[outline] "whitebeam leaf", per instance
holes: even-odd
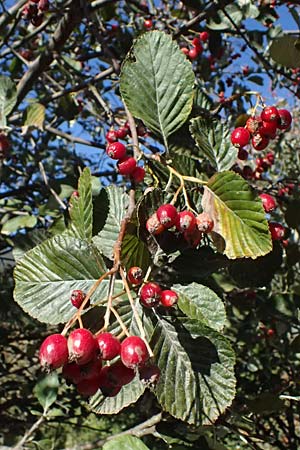
[[[241,176],[231,171],[216,173],[208,182],[204,189],[204,194],[202,200],[202,204],[203,210],[209,214],[214,221],[213,239],[215,233],[223,238],[221,243],[219,239],[215,239],[215,243],[219,251],[223,251],[228,258],[232,259],[245,257],[249,257],[255,259],[268,253],[272,250],[272,243],[267,221],[265,217],[265,213],[260,199]]]
[[[123,435],[125,436],[120,436],[108,441],[103,447],[103,450],[150,450],[141,440],[136,437],[127,435]]]
[[[195,425],[205,425],[212,424],[225,410],[231,404],[235,394],[235,386],[236,382],[234,374],[235,355],[226,338],[197,320],[182,318],[158,317],[158,322],[150,343],[154,353],[156,361],[161,371],[161,376],[155,391],[157,398],[163,409],[179,419]]]
[[[161,31],[153,31],[144,34],[136,40],[122,67],[120,86],[122,97],[128,108],[135,117],[142,119],[146,126],[157,135],[161,135],[167,148],[167,138],[179,128],[187,119],[192,109],[193,95],[194,75],[191,64],[170,36]]]
[[[207,158],[212,166],[219,172],[230,169],[236,161],[237,155],[237,149],[231,144],[230,135],[230,131],[227,126],[216,119],[201,116],[191,120],[190,131],[199,149]]]
[[[73,289],[80,289],[87,292],[95,282],[104,272],[103,263],[95,248],[86,242],[67,235],[56,235],[26,253],[24,257],[19,260],[14,271],[15,286],[14,295],[15,300],[28,314],[42,322],[53,324],[63,323],[70,319],[76,310],[70,302],[70,294]],[[103,281],[94,295],[97,299],[102,298],[106,295],[108,283]]]

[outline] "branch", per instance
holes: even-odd
[[[85,145],[87,146],[99,148],[104,150],[105,146],[99,143],[74,136],[55,128],[50,126],[45,126],[45,130],[53,134],[63,138],[70,142]]]

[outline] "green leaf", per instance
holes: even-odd
[[[225,10],[235,24],[238,26],[240,25],[243,18],[243,14],[239,6],[234,1],[234,4],[230,4],[225,7],[221,9],[219,9],[207,23],[207,27],[213,30],[232,30],[233,26],[229,18],[224,15],[223,9]]]
[[[161,135],[167,148],[167,138],[179,128],[187,119],[192,109],[194,76],[191,64],[170,36],[160,31],[146,32],[137,39],[131,51],[126,58],[122,68],[120,84],[121,93],[124,101],[128,108],[135,117],[142,119],[146,126],[157,135]]]
[[[159,402],[164,409],[175,417],[191,424],[197,425],[201,424],[206,425],[213,423],[219,416],[231,403],[235,394],[235,383],[234,368],[235,358],[234,353],[228,341],[219,333],[196,320],[185,318],[181,319],[168,317],[162,318],[158,316],[158,322],[150,343],[155,355],[155,359],[161,371],[162,375],[157,385],[155,392]]]
[[[118,237],[122,221],[126,213],[126,209],[128,205],[128,196],[121,188],[111,185],[106,190],[108,195],[109,201],[109,210],[106,222],[103,228],[97,236],[94,236],[93,241],[97,247],[107,258],[112,259],[113,257],[113,251],[114,245]]]
[[[148,448],[141,440],[136,437],[132,436],[120,436],[108,441],[103,447],[103,450],[149,450],[149,446]]]
[[[46,110],[45,106],[39,103],[32,103],[26,108],[24,125],[28,127],[34,127],[43,130],[44,123],[45,117],[45,110]]]
[[[64,323],[74,314],[75,310],[70,301],[70,294],[73,289],[80,289],[87,292],[95,282],[105,271],[102,259],[93,246],[83,241],[67,235],[57,235],[26,253],[24,257],[18,262],[14,271],[15,284],[14,297],[16,301],[28,314],[42,322],[53,324]],[[92,298],[103,298],[107,292],[107,282],[102,282]]]
[[[8,235],[15,232],[20,229],[27,228],[34,228],[37,223],[37,217],[29,214],[25,214],[27,215],[22,215],[14,217],[10,219],[5,222],[1,229],[1,234],[6,235]]]
[[[146,271],[150,264],[150,255],[147,247],[145,243],[140,239],[135,234],[127,233],[124,238],[122,243],[121,256],[122,264],[128,269],[133,266],[137,266],[141,268],[146,272]]]
[[[6,125],[6,118],[12,110],[16,104],[17,96],[16,86],[10,78],[5,76],[0,76],[0,126],[2,127]]]
[[[85,168],[82,173],[79,179],[78,186],[78,191],[79,197],[71,196],[70,201],[70,206],[69,210],[71,221],[70,231],[74,234],[74,236],[82,239],[86,239],[89,243],[92,239],[93,219],[92,187],[90,168]]]
[[[93,411],[98,414],[116,414],[124,408],[131,404],[136,402],[143,393],[145,389],[145,385],[140,381],[138,373],[132,382],[122,387],[120,391],[116,396],[112,397],[104,397],[100,390],[90,399],[90,406]]]
[[[44,241],[50,237],[50,233],[44,229],[36,228],[36,229],[28,231],[25,239],[23,234],[16,235],[13,239],[14,246],[13,251],[13,255],[16,262],[23,257],[26,252]]]
[[[223,251],[228,258],[232,259],[246,257],[250,257],[255,259],[268,253],[272,250],[272,243],[267,222],[260,198],[254,192],[245,180],[237,174],[230,171],[220,173],[216,173],[208,182],[204,189],[204,194],[202,200],[202,208],[210,215],[214,222],[214,232],[212,236],[219,251]]]
[[[231,168],[236,161],[237,157],[237,149],[231,144],[230,135],[230,131],[226,125],[221,123],[220,121],[209,117],[201,116],[191,120],[190,132],[195,140],[198,147],[208,159],[211,165],[218,171],[223,171]]]
[[[297,44],[298,38],[294,36],[286,35],[287,36],[282,36],[276,39],[271,43],[270,50],[270,55],[273,60],[277,63],[290,68],[295,68],[299,67],[300,63],[300,50]]]
[[[61,55],[62,60],[66,63],[66,65],[73,69],[77,72],[82,72],[82,66],[81,62],[74,59],[69,56],[65,55]]]
[[[34,387],[34,392],[39,402],[46,412],[52,404],[56,401],[58,391],[59,383],[58,375],[55,371],[43,377]]]
[[[178,307],[190,318],[199,320],[217,331],[221,331],[225,325],[226,319],[226,315],[224,305],[223,303],[216,293],[207,287],[196,283],[192,283],[186,286],[178,284],[172,287],[179,295]]]

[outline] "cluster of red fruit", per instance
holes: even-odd
[[[199,37],[194,37],[191,43],[193,48],[189,49],[186,47],[182,47],[180,50],[192,60],[196,59],[198,56],[202,54],[204,50],[203,43],[207,42],[209,38],[209,33],[206,31],[204,31],[199,33]]]
[[[107,155],[114,160],[118,160],[117,167],[119,174],[130,177],[131,181],[138,183],[143,182],[145,175],[145,171],[143,167],[137,166],[137,160],[132,156],[128,156],[126,146],[122,143],[117,140],[120,139],[124,139],[129,133],[129,128],[125,125],[116,130],[110,130],[106,135],[106,139],[108,143],[106,150]]]
[[[231,134],[231,140],[232,144],[239,148],[238,158],[242,160],[246,160],[248,156],[248,152],[243,148],[251,143],[254,150],[260,151],[266,148],[271,140],[275,138],[278,130],[285,130],[289,128],[292,121],[292,117],[289,111],[285,109],[278,109],[274,106],[267,106],[262,111],[259,117],[252,117],[248,118],[245,127],[239,127],[233,130]]]
[[[157,381],[159,374],[159,370],[156,366],[146,365],[149,355],[147,347],[143,339],[138,336],[128,336],[121,342],[109,332],[104,332],[95,336],[88,330],[84,328],[79,328],[72,331],[68,338],[60,334],[52,334],[45,339],[40,348],[39,355],[40,365],[47,371],[62,368],[62,375],[67,381],[76,385],[77,390],[81,395],[88,396],[94,395],[100,389],[104,396],[115,396],[123,386],[131,382],[135,376],[136,371],[139,370],[140,378],[152,381]],[[103,361],[109,361],[108,365],[103,365]],[[117,358],[113,363],[109,362]]]
[[[31,0],[27,2],[22,11],[22,16],[23,14],[24,19],[29,20],[31,21],[32,25],[37,26],[41,25],[43,21],[44,17],[44,12],[48,11],[49,7],[49,0]]]
[[[253,179],[257,180],[261,179],[263,173],[268,171],[268,169],[270,169],[274,163],[275,158],[273,152],[269,152],[263,157],[259,157],[255,159],[255,166],[254,171],[250,166],[246,165],[245,165],[241,171],[238,167],[238,171],[244,178],[249,179]],[[244,150],[242,150],[246,152],[246,158],[248,158],[248,154],[249,153]]]
[[[159,207],[156,212],[149,217],[146,223],[146,228],[149,233],[153,235],[159,235],[164,231],[173,227],[175,227],[178,232],[182,233],[184,238],[189,245],[196,247],[201,241],[204,234],[210,233],[213,229],[214,223],[212,219],[208,214],[204,212],[195,216],[192,212],[187,210],[178,212],[175,206],[171,204],[164,204]]]
[[[8,157],[10,146],[10,142],[6,135],[2,133],[0,133],[0,160],[2,160]]]

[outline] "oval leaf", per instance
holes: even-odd
[[[295,68],[299,67],[300,63],[300,50],[297,44],[299,40],[297,37],[293,36],[285,35],[287,36],[282,36],[278,38],[273,41],[270,47],[270,55],[273,60],[277,63],[282,65],[286,67]]]
[[[33,103],[28,106],[26,110],[26,116],[24,124],[27,127],[34,127],[43,130],[44,123],[45,117],[45,106],[39,103]]]
[[[231,259],[246,257],[250,257],[255,259],[268,253],[272,250],[272,243],[264,210],[260,199],[251,189],[245,180],[237,174],[229,171],[215,174],[204,188],[204,194],[202,200],[202,208],[214,219],[214,232],[223,238],[222,242],[215,238],[215,244],[221,252],[225,241],[225,247],[224,252],[227,257]]]
[[[194,75],[191,64],[170,36],[160,31],[146,32],[137,39],[122,68],[120,84],[121,93],[124,101],[128,108],[135,117],[142,119],[146,126],[157,135],[161,135],[167,148],[167,138],[179,128],[187,119],[191,111],[193,99],[193,93]]]

